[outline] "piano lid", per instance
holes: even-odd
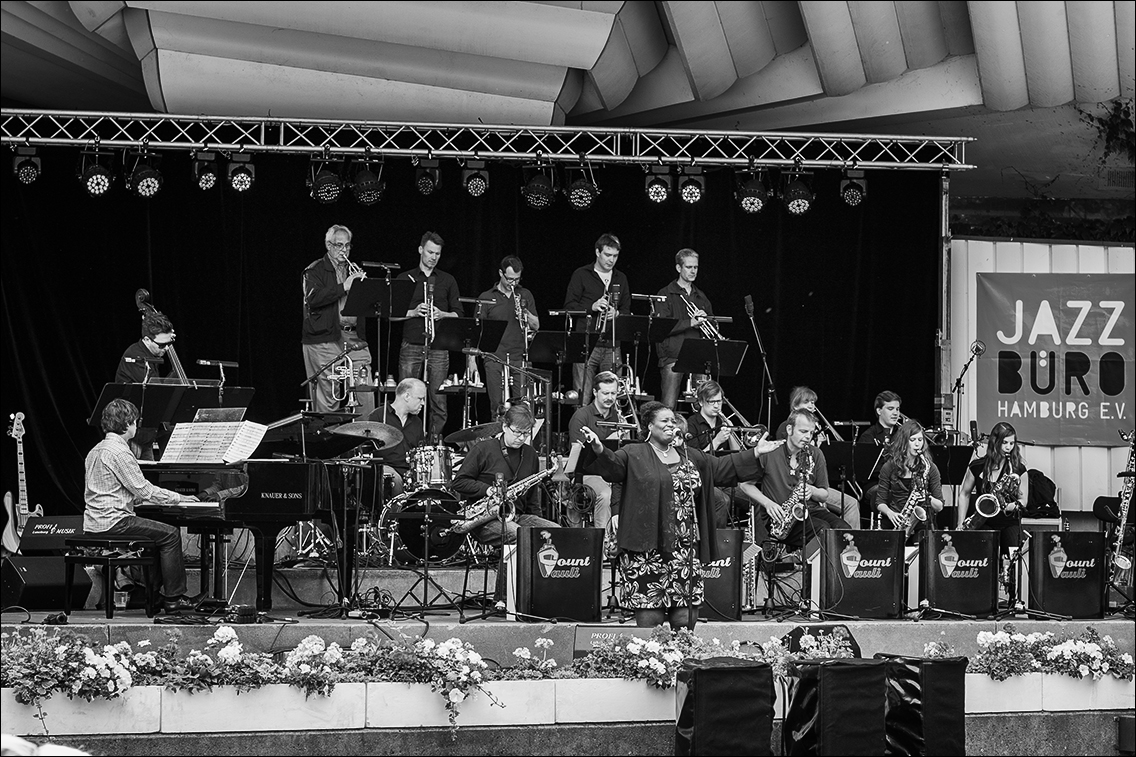
[[[295,416],[289,416],[296,419],[295,422],[270,424],[267,432],[254,452],[253,457],[262,458],[270,458],[276,455],[299,456],[306,450],[307,456],[311,459],[323,460],[338,457],[367,441],[359,438],[332,434],[329,430],[339,425],[338,418],[305,417],[301,420]],[[305,437],[301,445],[301,433]]]

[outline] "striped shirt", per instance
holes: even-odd
[[[85,459],[84,528],[87,533],[101,533],[106,531],[124,518],[134,514],[135,505],[142,502],[151,502],[155,504],[176,504],[182,500],[178,493],[155,486],[144,477],[137,461],[123,436],[109,431],[104,440],[95,446]]]

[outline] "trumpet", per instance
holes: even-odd
[[[714,341],[722,341],[723,337],[714,321],[706,319],[705,316],[701,316],[702,319],[698,326],[705,338]],[[693,321],[700,316],[696,315],[699,310],[686,296],[679,294],[686,307],[687,317]]]
[[[428,307],[428,312],[425,318],[425,334],[427,344],[431,344],[434,340],[436,327],[435,320],[433,300],[433,282],[428,280],[423,282],[424,294],[424,304]]]
[[[346,263],[348,270],[348,275],[350,276],[358,274],[365,278],[366,274],[362,268],[349,258],[344,257],[344,262]]]

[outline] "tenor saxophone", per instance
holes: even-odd
[[[987,520],[995,517],[1003,512],[1008,502],[1017,499],[1019,493],[1020,475],[1013,473],[1008,473],[1000,478],[993,487],[992,491],[981,495],[975,500],[975,511],[968,516],[960,525],[960,530],[979,530]]]
[[[515,500],[541,481],[555,473],[559,466],[551,465],[550,467],[515,482],[507,487],[503,498],[504,502],[503,507],[506,520],[514,520],[516,513]],[[499,495],[489,495],[474,502],[467,507],[464,516],[467,520],[478,519],[486,516],[490,507],[498,502]]]

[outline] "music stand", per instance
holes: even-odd
[[[354,282],[341,312],[345,315],[357,317],[402,318],[410,308],[410,303],[415,287],[414,283],[406,279],[373,279],[365,278]]]
[[[632,365],[637,371],[639,343],[643,341],[650,343],[658,343],[667,338],[678,323],[678,319],[658,317],[650,315],[620,315],[615,321],[615,340],[620,343],[630,342],[634,343],[634,360]]]
[[[476,348],[486,352],[495,352],[507,327],[507,321],[499,321],[459,317],[438,319],[435,323],[435,334],[433,342],[428,345],[429,349],[459,352],[465,348]]]
[[[928,448],[932,459],[940,473],[942,485],[958,486],[963,482],[974,451],[970,445],[933,445]],[[951,509],[957,509],[957,504],[953,504]],[[952,497],[952,502],[957,502],[957,498]]]
[[[586,363],[589,355],[597,340],[598,335],[594,333],[562,331],[538,331],[529,347],[530,362],[534,364],[556,364],[556,388],[562,387],[562,369],[565,364]],[[551,407],[551,394],[552,388],[551,383],[547,388],[546,409]],[[560,408],[564,405],[562,401],[557,404],[556,426],[560,429]],[[551,435],[551,423],[548,423],[549,433]]]
[[[855,474],[855,444],[851,442],[833,442],[827,444],[824,451],[829,481],[839,479],[840,483],[839,489],[843,495],[848,496],[847,484]],[[854,529],[860,528],[860,523],[849,524]]]
[[[732,376],[738,374],[749,345],[746,341],[728,340],[715,341],[703,339],[688,339],[682,343],[677,361],[673,369],[677,373],[705,374],[716,380],[719,376]]]
[[[447,530],[453,522],[465,520],[463,516],[451,512],[440,506],[443,498],[431,493],[418,499],[426,507],[421,511],[400,511],[393,516],[396,520],[410,519],[422,521],[423,548],[424,552],[421,572],[414,567],[402,568],[413,572],[419,577],[393,606],[393,610],[403,610],[403,603],[409,598],[416,600],[419,604],[408,606],[421,614],[448,614],[448,608],[460,608],[459,603],[446,589],[430,577],[430,545],[437,538],[441,538],[440,528]],[[436,591],[434,598],[430,599],[430,589],[431,585]],[[420,585],[422,589],[421,598],[415,593]],[[451,495],[452,499],[446,501],[457,502],[457,498]],[[439,599],[445,599],[444,603],[439,604]],[[438,508],[431,512],[432,505]],[[415,499],[413,494],[410,499]]]

